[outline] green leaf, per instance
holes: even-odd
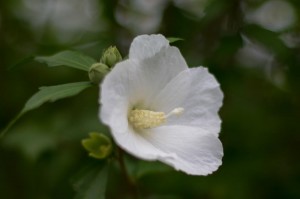
[[[98,164],[94,165],[91,165],[87,167],[78,174],[72,181],[74,190],[77,192],[75,199],[105,199],[105,193],[107,181],[108,176],[109,164],[102,165],[97,162]]]
[[[4,141],[3,142],[3,146],[10,148],[20,150],[18,151],[24,155],[24,156],[30,160],[35,161],[42,155],[42,153],[48,150],[54,150],[56,145],[55,140],[55,136],[52,134],[43,133],[44,128],[43,130],[42,128],[36,125],[27,124],[19,127],[18,125],[18,129],[13,133],[8,135]]]
[[[13,119],[1,133],[0,138],[4,135],[7,131],[22,115],[31,110],[37,108],[43,104],[44,103],[49,102],[53,102],[59,99],[60,99],[73,96],[78,94],[85,89],[93,85],[89,82],[77,82],[75,83],[71,83],[60,85],[52,86],[48,86],[39,88],[40,90],[31,97],[26,103],[24,107],[21,112],[17,115],[17,117]]]
[[[73,51],[63,51],[51,56],[41,56],[35,57],[35,60],[46,64],[51,67],[56,66],[66,66],[82,70],[87,71],[88,71],[91,65],[97,62],[96,60],[90,57],[79,52]]]
[[[181,38],[171,37],[166,38],[168,39],[169,43],[173,43],[178,41],[185,40]]]
[[[156,161],[147,161],[141,160],[137,161],[127,156],[125,156],[125,161],[126,167],[130,176],[134,176],[134,178],[139,179],[143,178],[145,176],[160,173],[162,173],[171,172],[175,170],[171,167],[163,163]]]
[[[11,70],[18,67],[22,66],[31,62],[34,60],[34,56],[30,55],[32,56],[28,56],[22,59],[13,65],[9,67],[8,66],[8,70]]]
[[[142,177],[150,174],[159,173],[163,173],[171,171],[173,171],[173,169],[169,166],[160,162],[158,162],[138,161],[136,169],[134,173],[134,175],[138,178],[142,178]]]
[[[48,102],[53,102],[59,99],[60,99],[73,96],[78,94],[85,89],[91,86],[91,82],[77,82],[75,83],[70,83],[61,85],[51,86],[39,87],[40,90],[29,99],[25,105],[21,113],[24,113],[30,110],[37,108],[44,103],[50,101]]]

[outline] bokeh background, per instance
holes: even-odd
[[[120,50],[123,56],[127,56],[129,44],[136,35],[146,33],[161,33],[168,37],[179,37],[185,40],[174,43],[180,49],[190,66],[206,66],[218,79],[225,94],[224,105],[220,112],[223,123],[220,138],[224,146],[223,164],[218,171],[207,177],[195,177],[164,168],[158,163],[152,164],[140,171],[137,179],[142,197],[150,199],[268,199],[300,199],[300,193],[300,84],[300,1],[296,0],[118,0],[12,0],[0,2],[0,128],[2,129],[22,108],[27,99],[35,93],[40,86],[88,80],[87,74],[65,67],[49,68],[44,64],[32,61],[30,57],[37,55],[50,55],[65,49],[78,50],[99,60],[103,49],[115,44]],[[98,88],[94,87],[83,92],[78,96],[43,105],[41,108],[30,112],[20,119],[0,142],[0,199],[60,199],[73,198],[75,193],[72,187],[72,177],[90,160],[79,141],[92,131],[102,130],[97,117],[98,109]],[[108,184],[107,198],[126,198],[126,188],[117,167],[111,171]]]

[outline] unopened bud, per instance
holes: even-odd
[[[88,73],[90,81],[96,84],[98,84],[103,78],[110,70],[108,66],[102,63],[96,63],[94,64],[93,64],[90,68]]]
[[[97,159],[103,159],[107,157],[111,154],[112,150],[112,143],[110,138],[103,134],[95,132],[92,132],[88,134],[91,137],[82,140],[82,144],[85,149],[89,152],[89,156],[90,156]]]
[[[122,57],[120,53],[116,47],[114,46],[110,46],[109,48],[105,50],[101,58],[100,62],[106,65],[110,68],[114,67],[118,62],[122,61]]]

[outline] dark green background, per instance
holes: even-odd
[[[296,38],[300,37],[299,19],[300,11],[300,3],[296,0],[287,1],[294,9],[297,17],[295,23],[286,29],[275,32],[245,20],[245,5],[252,10],[260,7],[265,1],[237,0],[210,0],[204,8],[206,13],[205,17],[197,17],[187,10],[182,9],[172,2],[168,2],[162,10],[161,22],[157,29],[147,33],[161,33],[168,37],[179,37],[185,40],[174,43],[180,49],[190,66],[204,65],[218,78],[225,96],[224,103],[220,113],[223,122],[220,137],[224,147],[223,164],[218,171],[207,177],[195,177],[163,168],[161,164],[150,164],[150,173],[146,170],[137,179],[142,197],[152,199],[179,199],[183,198],[196,199],[293,199],[300,198],[300,82],[300,45],[296,41],[292,47],[288,47],[280,38],[283,34],[289,34]],[[0,142],[0,199],[44,199],[53,198],[58,199],[73,198],[72,179],[76,173],[90,161],[79,141],[91,131],[98,131],[102,129],[98,121],[98,88],[94,87],[83,92],[78,96],[46,104],[22,117]],[[99,19],[105,23],[100,31],[79,30],[80,32],[73,31],[71,35],[76,35],[76,39],[60,41],[57,34],[49,24],[37,28],[31,26],[29,21],[18,16],[18,8],[22,5],[20,0],[0,1],[0,129],[4,127],[21,109],[28,98],[35,93],[40,86],[88,80],[87,74],[66,67],[48,68],[43,64],[31,61],[29,56],[40,55],[49,55],[65,49],[78,50],[99,60],[104,48],[114,44],[120,49],[123,56],[127,55],[130,42],[139,31],[123,27],[115,18],[116,9],[120,7],[121,1],[98,1],[100,14]],[[254,58],[237,61],[241,57],[240,51],[246,44],[244,36],[273,56],[270,62],[260,62]],[[107,198],[126,198],[126,188],[116,165],[110,171]],[[126,1],[122,1],[125,7],[131,5]]]

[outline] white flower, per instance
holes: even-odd
[[[223,153],[222,145],[218,138],[221,122],[217,112],[222,104],[223,95],[218,83],[206,68],[200,67],[189,69],[184,59],[178,49],[169,45],[168,39],[161,35],[142,35],[135,38],[131,45],[128,59],[117,64],[114,68],[105,78],[102,85],[100,102],[102,106],[100,113],[101,120],[110,127],[113,136],[118,145],[132,155],[145,160],[158,160],[186,173],[194,175],[206,175],[211,173],[221,166]]]

